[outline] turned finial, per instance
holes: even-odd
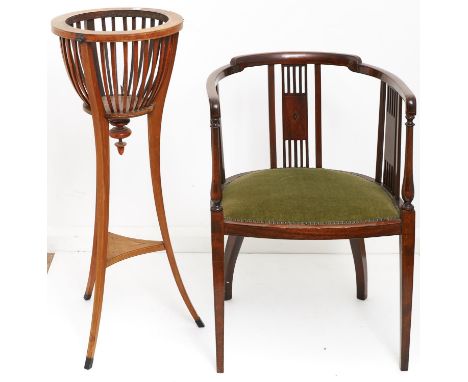
[[[123,155],[125,147],[127,143],[122,140],[130,136],[132,131],[126,126],[130,121],[130,119],[116,119],[108,121],[114,126],[109,133],[111,137],[118,140],[115,144],[120,155]]]
[[[408,210],[413,210],[414,208],[412,204],[412,201],[414,197],[413,169],[413,143],[414,115],[406,115],[406,149],[404,174],[402,192],[402,197],[404,202],[403,209]]]

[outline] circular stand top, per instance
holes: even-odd
[[[146,40],[164,37],[177,33],[182,29],[183,23],[183,18],[176,13],[163,10],[147,8],[107,8],[103,9],[86,10],[68,13],[54,18],[51,23],[53,33],[63,38],[91,42],[120,42]],[[146,18],[158,20],[159,25],[135,29],[126,30],[126,24],[121,30],[117,30],[114,23],[112,30],[94,30],[94,20],[109,18],[128,18]],[[93,26],[86,29],[91,22]],[[83,22],[85,28],[81,28]]]

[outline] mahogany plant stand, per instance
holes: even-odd
[[[165,251],[177,286],[188,309],[199,328],[205,326],[190,301],[179,272],[172,247],[166,220],[161,184],[160,161],[160,143],[161,123],[165,99],[174,63],[179,32],[182,28],[183,20],[178,14],[162,10],[119,8],[82,11],[59,16],[52,20],[52,32],[59,36],[62,54],[67,72],[76,91],[83,101],[84,110],[92,115],[95,136],[96,158],[96,203],[93,248],[89,276],[84,298],[89,301],[95,288],[92,319],[85,368],[91,369],[93,362],[102,308],[106,268],[115,263],[134,256],[157,251]],[[141,240],[118,235],[108,232],[109,218],[109,191],[110,185],[109,136],[118,140],[115,144],[119,153],[123,155],[126,143],[122,140],[130,136],[131,130],[126,126],[132,118],[147,114],[150,166],[154,199],[162,237],[162,241]],[[114,127],[109,130],[109,123]]]
[[[412,202],[414,196],[413,177],[413,134],[416,111],[416,98],[404,82],[390,72],[363,63],[358,56],[343,54],[316,52],[274,52],[235,57],[226,65],[213,72],[207,80],[207,89],[210,106],[212,157],[211,208],[212,262],[213,270],[217,372],[224,372],[224,301],[232,299],[232,284],[235,265],[244,237],[279,239],[321,240],[344,239],[350,240],[356,274],[357,299],[367,299],[367,270],[364,238],[396,235],[400,238],[401,334],[400,369],[408,371],[411,320],[415,235],[415,212]],[[380,79],[380,106],[378,116],[375,177],[322,168],[322,80],[321,71],[328,66],[339,66],[360,74]],[[266,89],[268,96],[270,158],[270,168],[226,177],[223,150],[221,115],[218,88],[221,80],[249,68],[265,66]],[[308,95],[308,69],[314,81],[315,169],[309,159]],[[282,147],[277,151],[275,75],[275,66],[280,72],[282,115]],[[402,115],[406,118],[405,144],[402,148]],[[402,152],[404,156],[404,169],[400,172]],[[301,193],[297,190],[301,184],[308,184]],[[374,199],[363,198],[365,192]],[[225,248],[224,235],[229,235]],[[336,184],[349,185],[340,189]],[[378,209],[383,215],[373,215]],[[327,191],[319,193],[323,185]],[[311,201],[311,193],[316,198]],[[405,114],[402,106],[405,101]],[[335,217],[326,219],[320,216]]]

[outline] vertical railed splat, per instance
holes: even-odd
[[[283,167],[309,167],[308,120],[307,87],[307,65],[282,65],[282,103],[283,125]]]
[[[401,137],[402,105],[402,99],[392,87],[387,86],[387,95],[385,123],[385,141],[383,163],[383,184],[389,192],[391,192],[398,201],[400,192],[400,185]]]

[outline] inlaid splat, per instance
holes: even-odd
[[[283,124],[283,167],[309,167],[308,142],[308,122],[307,77],[307,65],[282,65],[282,102]]]

